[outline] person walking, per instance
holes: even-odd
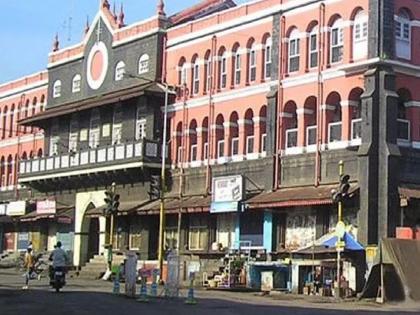
[[[33,272],[34,272],[34,262],[35,264],[34,257],[32,251],[32,247],[28,247],[24,257],[25,278],[25,284],[22,289],[26,291],[29,287],[29,281]]]

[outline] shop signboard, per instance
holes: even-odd
[[[244,189],[243,179],[242,175],[236,175],[232,176],[229,176],[214,178],[212,183],[213,189],[212,201],[210,211],[211,213],[215,213],[234,212],[238,211],[239,203],[243,199]]]
[[[0,204],[0,216],[2,216],[6,215],[7,211],[7,204]]]
[[[56,201],[51,199],[45,199],[47,200],[37,201],[36,204],[36,208],[37,214],[55,214],[56,212]]]
[[[24,201],[16,201],[14,202],[10,202],[7,207],[7,211],[6,214],[10,216],[18,216],[25,215],[26,211],[26,202]]]

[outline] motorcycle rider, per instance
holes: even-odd
[[[69,260],[67,255],[65,251],[61,248],[62,244],[59,240],[49,258],[50,261],[52,261],[52,267],[50,270],[50,279],[53,280],[54,276],[54,271],[56,270],[61,271],[65,273],[65,269]]]

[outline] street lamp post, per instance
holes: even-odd
[[[147,81],[151,83],[156,83],[160,85],[164,88],[165,94],[164,114],[163,131],[162,145],[161,156],[161,168],[160,199],[159,224],[159,236],[158,257],[158,261],[161,280],[162,281],[163,270],[164,252],[164,238],[165,216],[165,199],[164,201],[166,187],[165,183],[166,177],[165,171],[166,167],[167,138],[167,131],[168,105],[169,93],[174,94],[175,92],[169,90],[169,85],[165,82],[159,83],[144,77],[132,74],[126,73],[125,75],[130,78],[133,78]]]

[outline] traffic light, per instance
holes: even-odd
[[[104,215],[107,216],[114,214],[116,214],[118,210],[120,204],[119,199],[120,199],[120,195],[119,194],[115,194],[113,191],[105,191],[105,196],[104,200],[106,205],[103,211]]]
[[[347,196],[350,188],[350,184],[349,182],[350,176],[347,174],[340,176],[340,183],[339,190],[343,198]]]
[[[161,196],[161,177],[158,175],[151,175],[150,180],[150,188],[149,195],[151,200],[155,200],[160,198]]]
[[[331,191],[332,199],[334,203],[342,202],[344,199],[348,197],[348,195],[350,188],[350,182],[349,184],[350,176],[347,174],[340,176],[340,180],[338,190],[334,189]]]

